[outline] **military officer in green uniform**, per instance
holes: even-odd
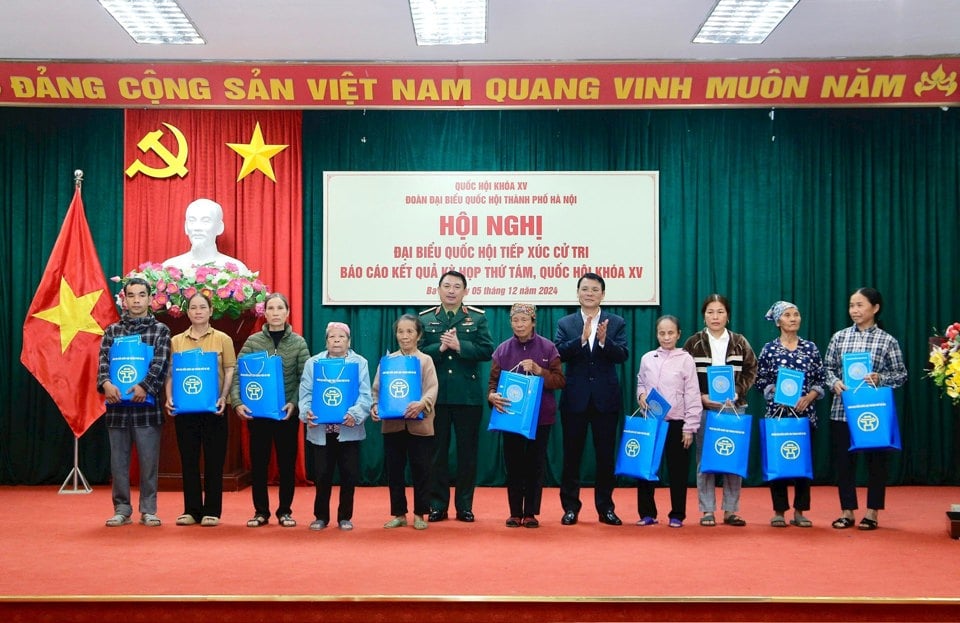
[[[450,497],[449,451],[452,426],[456,437],[455,511],[457,520],[468,522],[475,521],[472,507],[476,479],[479,436],[483,405],[486,398],[486,385],[479,372],[479,363],[491,359],[494,346],[483,310],[462,304],[468,285],[465,275],[452,270],[443,274],[439,282],[440,305],[421,312],[420,317],[424,326],[424,337],[420,350],[433,358],[440,382],[434,421],[436,445],[432,474],[430,522],[447,520]]]

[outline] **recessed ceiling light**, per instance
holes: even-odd
[[[799,0],[718,0],[717,4],[693,40],[694,43],[729,44],[761,44],[796,5]]]
[[[456,45],[486,43],[486,22],[487,0],[409,0],[410,8],[418,45]]]
[[[142,44],[204,44],[205,42],[189,19],[175,0],[97,0],[136,42]]]

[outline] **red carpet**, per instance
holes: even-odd
[[[828,525],[838,514],[835,488],[818,486],[813,493],[812,529],[771,529],[768,489],[744,489],[742,515],[750,522],[746,528],[697,526],[694,511],[683,529],[636,526],[635,490],[621,488],[614,495],[624,527],[601,526],[587,506],[577,526],[563,527],[556,488],[545,491],[541,529],[505,529],[506,495],[502,488],[478,489],[475,525],[447,520],[419,533],[411,528],[384,531],[389,499],[385,488],[358,489],[353,532],[311,531],[313,488],[299,487],[294,504],[297,529],[244,527],[251,510],[250,489],[226,494],[223,524],[215,528],[173,526],[182,506],[179,492],[160,493],[161,528],[134,525],[108,529],[102,523],[112,512],[109,487],[100,486],[90,495],[57,495],[57,487],[0,487],[0,504],[5,518],[0,607],[4,620],[35,620],[41,610],[49,620],[85,620],[83,613],[99,612],[98,621],[124,616],[129,612],[186,620],[215,604],[221,620],[227,603],[247,614],[234,620],[254,620],[259,606],[267,620],[277,621],[277,605],[296,621],[321,620],[517,620],[776,620],[784,616],[796,620],[902,620],[958,620],[960,613],[960,542],[949,539],[945,511],[960,500],[958,489],[942,487],[892,487],[877,532],[837,531]],[[660,490],[657,502],[667,504],[667,490]],[[695,491],[688,496],[695,511]]]

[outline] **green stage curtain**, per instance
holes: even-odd
[[[700,304],[709,292],[722,292],[732,300],[731,329],[745,334],[757,352],[778,333],[762,316],[772,302],[784,298],[799,304],[803,317],[802,335],[815,341],[823,353],[832,333],[851,324],[846,310],[849,293],[864,284],[878,288],[886,297],[881,319],[904,349],[911,380],[897,393],[905,452],[892,454],[892,483],[958,483],[956,417],[931,382],[923,377],[927,339],[934,329],[960,318],[960,300],[952,273],[958,264],[957,227],[960,151],[957,112],[937,109],[757,110],[561,111],[377,111],[307,112],[304,116],[305,205],[318,207],[304,215],[306,248],[317,248],[322,238],[323,170],[660,170],[661,307],[611,308],[626,318],[632,355],[622,370],[625,411],[633,410],[635,376],[642,354],[655,347],[654,322],[662,312],[679,316],[685,337],[702,327]],[[323,347],[323,326],[332,319],[351,324],[355,349],[370,360],[372,372],[380,355],[394,345],[390,323],[411,308],[323,307],[320,303],[321,255],[316,252],[305,266],[307,336],[315,352]],[[479,482],[488,486],[504,483],[497,435],[487,432],[481,436]],[[821,425],[814,437],[816,481],[832,482],[828,435],[829,397],[819,407]],[[369,422],[363,453],[363,481],[382,483],[382,444],[377,426]],[[507,301],[486,310],[496,343],[510,337]],[[547,484],[557,484],[561,467],[560,425],[551,433]],[[552,339],[558,319],[573,307],[540,308],[537,331]],[[594,225],[617,233],[617,205]],[[749,484],[760,484],[759,453],[755,442]],[[592,481],[592,451],[588,445],[584,462],[585,482]],[[762,398],[752,391],[750,413],[763,414]],[[363,232],[340,232],[357,240],[362,245]],[[377,226],[389,227],[393,216],[387,213]]]
[[[395,348],[391,325],[401,313],[421,310],[407,307],[324,307],[321,302],[324,170],[660,170],[661,226],[661,307],[611,308],[626,318],[631,356],[622,369],[624,411],[632,411],[635,376],[642,354],[655,347],[654,321],[663,312],[679,316],[684,337],[701,328],[700,303],[711,291],[726,294],[732,301],[731,329],[747,336],[757,353],[777,332],[762,316],[771,303],[782,298],[798,303],[804,319],[801,334],[824,350],[832,333],[848,325],[847,298],[862,284],[878,288],[886,298],[881,320],[902,345],[911,377],[897,394],[905,451],[892,454],[892,484],[960,484],[956,414],[923,373],[929,335],[960,318],[960,301],[952,271],[960,264],[956,241],[960,178],[960,118],[955,110],[925,109],[853,109],[715,110],[306,111],[303,116],[304,180],[304,333],[314,353],[323,349],[325,323],[335,319],[351,324],[354,349],[369,360],[372,372],[384,351]],[[120,273],[121,113],[113,111],[1,109],[0,205],[8,234],[0,245],[9,270],[3,271],[2,354],[8,358],[0,417],[0,483],[51,483],[64,478],[72,462],[69,431],[43,391],[19,364],[21,322],[70,199],[72,169],[85,168],[84,202],[107,276]],[[81,468],[97,481],[107,478],[105,433],[96,426],[81,441]],[[478,481],[484,485],[502,485],[503,471],[497,434],[482,433]],[[368,439],[362,446],[362,483],[383,484],[380,426],[367,422]],[[826,425],[815,433],[815,475],[820,484],[833,481]],[[486,310],[495,342],[510,336],[507,301]],[[574,307],[540,307],[537,331],[552,339],[558,319]],[[551,433],[547,484],[557,484],[561,461],[560,425]],[[616,205],[594,225],[619,236]],[[754,453],[749,484],[760,484],[759,453]],[[584,483],[592,482],[592,449],[584,457]],[[760,415],[764,409],[758,392],[751,392],[751,414]],[[820,403],[819,418],[826,424],[830,399]],[[336,232],[363,244],[363,232]],[[376,226],[390,227],[393,215],[386,214]],[[575,282],[564,298],[574,299]]]
[[[0,482],[7,484],[61,484],[73,466],[73,435],[49,396],[20,363],[23,322],[74,192],[74,169],[84,170],[82,193],[87,219],[100,259],[108,277],[120,271],[122,211],[122,111],[60,110],[0,108],[0,207],[4,233],[0,238],[0,289],[4,293],[0,307],[0,354],[4,359],[4,372],[0,379]],[[102,418],[79,439],[80,469],[91,482],[105,482],[109,475],[109,446]]]

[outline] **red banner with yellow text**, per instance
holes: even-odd
[[[0,62],[0,104],[55,106],[270,108],[523,108],[716,107],[783,106],[953,105],[960,102],[957,79],[960,57],[930,58],[697,62],[459,63],[400,64],[384,63],[148,63]]]

